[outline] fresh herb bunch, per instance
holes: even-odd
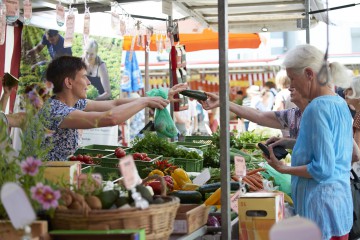
[[[217,131],[212,134],[212,142],[214,146],[216,146],[217,149],[220,149],[220,129],[217,130]],[[236,130],[235,130],[231,132],[230,133],[230,147],[236,147],[236,138],[238,134]]]
[[[38,117],[34,117],[36,112],[35,108],[26,100],[26,110],[24,120],[21,127],[22,131],[21,140],[22,148],[17,154],[11,145],[11,141],[7,133],[7,126],[4,124],[0,124],[0,143],[2,150],[0,153],[0,186],[7,182],[14,182],[20,185],[28,196],[36,212],[43,210],[49,211],[50,215],[54,212],[54,208],[56,207],[60,196],[60,192],[56,190],[56,186],[44,180],[43,174],[44,168],[41,168],[42,161],[49,151],[51,146],[43,147],[42,142],[47,132]],[[7,219],[8,217],[6,212],[1,202],[0,203],[0,219]]]
[[[208,167],[217,168],[220,166],[220,152],[218,148],[217,148],[213,145],[212,145],[208,147],[207,150],[204,151],[203,156],[204,160],[203,161],[203,166],[204,168]]]

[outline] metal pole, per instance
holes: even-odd
[[[145,51],[145,93],[150,90],[149,75],[149,51],[146,51],[146,48]],[[149,121],[149,108],[145,108],[145,123],[146,125]]]
[[[228,12],[228,0],[218,0],[218,16],[219,54],[219,74],[220,96],[220,157],[221,179],[221,239],[227,240],[231,238],[231,229],[230,206],[230,165],[229,150],[230,146],[229,135],[229,102],[228,93],[229,89],[228,70],[228,18],[227,20]]]
[[[309,15],[310,7],[310,0],[305,0],[305,13],[306,29],[306,43],[309,44],[310,44],[310,13]]]
[[[171,55],[171,50],[169,53],[169,61],[168,59],[169,65],[169,74],[170,84],[170,88],[173,87],[174,84],[173,79],[172,72]],[[174,117],[173,112],[174,114],[174,108],[173,104],[170,104],[170,115],[173,119]],[[170,28],[173,24],[172,16],[168,16],[168,25]],[[173,36],[169,36],[171,37],[171,42],[173,45]]]

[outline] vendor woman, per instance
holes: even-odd
[[[141,110],[147,107],[163,109],[173,100],[174,94],[187,88],[187,84],[179,84],[170,89],[168,99],[164,99],[160,97],[147,97],[101,101],[92,101],[86,99],[86,92],[88,87],[91,83],[87,77],[86,65],[81,58],[69,56],[63,56],[53,60],[49,65],[46,74],[46,79],[53,83],[53,96],[48,99],[39,113],[44,119],[44,125],[49,129],[54,131],[52,135],[47,137],[44,141],[44,146],[52,146],[46,158],[50,161],[67,160],[68,155],[73,155],[78,145],[78,133],[77,129],[87,129],[100,127],[113,126],[122,123]]]

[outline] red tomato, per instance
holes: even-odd
[[[71,161],[77,161],[77,157],[73,155],[68,159]]]
[[[145,158],[141,160],[143,161],[149,161],[153,160],[149,157],[145,157]]]
[[[78,154],[76,158],[78,161],[83,161],[83,155],[79,154]]]
[[[142,157],[141,153],[136,152],[136,153],[133,154],[134,161],[135,160],[141,160],[142,158]]]

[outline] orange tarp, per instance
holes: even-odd
[[[202,50],[215,49],[219,49],[218,37],[218,33],[214,32],[210,29],[204,29],[202,33],[180,34],[180,39],[179,44],[184,45],[187,52]],[[229,33],[228,37],[229,39],[229,49],[244,48],[258,48],[261,42],[259,35],[256,33],[251,34],[233,33]],[[132,36],[125,36],[123,44],[123,50],[129,51],[131,47]],[[152,51],[156,51],[156,37],[154,34],[151,38],[150,49]],[[145,50],[141,47],[137,46],[136,41],[134,50]]]

